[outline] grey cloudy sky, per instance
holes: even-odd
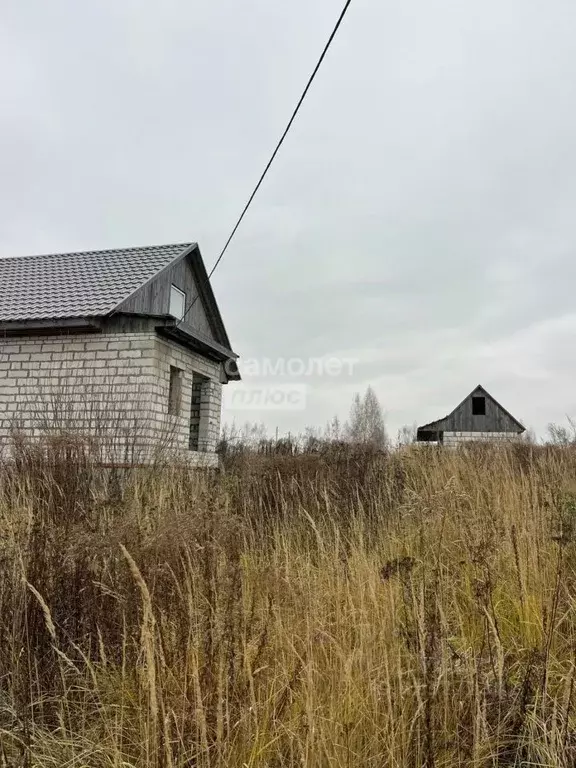
[[[238,420],[263,418],[269,426],[295,430],[347,413],[352,394],[372,383],[387,411],[389,428],[441,417],[480,382],[527,425],[542,433],[548,423],[576,414],[575,303],[576,259],[576,5],[568,0],[451,0],[355,0],[291,134],[213,281],[234,348],[246,359],[342,357],[358,359],[352,376],[310,378],[306,411],[237,413]],[[0,254],[10,255],[197,240],[209,268],[214,261],[285,124],[341,8],[341,0],[137,1],[7,0],[0,8]]]

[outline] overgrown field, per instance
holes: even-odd
[[[222,768],[460,766],[572,766],[576,764],[576,451],[520,446],[513,450],[401,450],[388,456],[344,452],[284,458],[240,456],[218,477],[164,468],[105,474],[72,455],[49,462],[24,454],[16,467],[0,468],[0,765],[84,768]]]

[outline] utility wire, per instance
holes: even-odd
[[[260,178],[248,200],[243,210],[214,265],[208,275],[208,282],[219,265],[251,204],[262,184],[286,137],[289,132],[315,78],[330,47],[347,12],[352,0],[347,0],[342,10],[334,28],[309,79],[303,92],[281,137]],[[200,295],[198,293],[179,322],[183,322]]]

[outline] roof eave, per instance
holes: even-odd
[[[441,422],[445,420],[444,419],[440,419],[440,420],[427,424],[417,427],[417,432],[424,431],[431,431],[438,430]]]
[[[236,361],[239,356],[229,348],[222,345],[206,336],[196,329],[184,322],[175,320],[172,316],[166,316],[165,321],[156,327],[157,332],[170,338],[193,350],[198,352],[216,361],[224,364],[224,370],[227,380],[241,380]]]
[[[67,317],[59,318],[27,319],[4,321],[0,321],[0,335],[7,336],[22,336],[51,333],[60,331],[69,333],[74,332],[101,332],[101,317],[91,316],[89,317]]]

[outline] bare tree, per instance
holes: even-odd
[[[346,437],[350,442],[367,445],[383,449],[387,444],[383,410],[373,389],[369,385],[363,397],[358,392],[354,397],[351,408],[349,420],[346,425],[345,430]]]
[[[538,441],[536,434],[533,428],[527,428],[525,432],[520,435],[520,441],[527,444],[536,445]]]
[[[218,450],[221,454],[231,448],[237,450],[255,450],[260,444],[268,439],[267,429],[264,423],[252,423],[247,421],[243,424],[239,426],[234,421],[230,424],[226,423],[222,426]]]
[[[399,447],[409,445],[416,441],[417,428],[417,424],[415,423],[411,425],[405,425],[401,427],[398,431],[397,438],[397,444]]]
[[[326,425],[324,432],[324,439],[330,441],[341,441],[343,438],[343,429],[339,418],[336,414]]]
[[[548,438],[546,442],[549,444],[559,446],[567,446],[576,444],[576,422],[567,416],[568,426],[565,426],[552,423],[548,425]]]

